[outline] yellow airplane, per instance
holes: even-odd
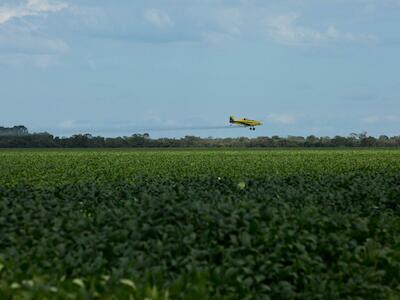
[[[235,119],[233,116],[230,116],[230,121],[229,121],[231,125],[235,124],[236,125],[247,127],[251,128],[249,129],[251,130],[255,130],[255,127],[263,125],[260,121],[252,120],[251,120],[244,118],[236,120]]]

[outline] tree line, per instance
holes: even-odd
[[[25,136],[29,134],[28,130],[25,126],[21,125],[17,126],[11,127],[1,127],[0,125],[0,136]]]
[[[99,136],[93,136],[90,134],[79,134],[68,137],[60,137],[54,136],[48,133],[35,133],[31,134],[25,126],[15,126],[11,128],[0,127],[0,148],[173,148],[185,148],[189,147],[198,148],[274,148],[299,147],[297,148],[318,147],[322,148],[335,147],[400,147],[400,136],[395,136],[391,137],[384,135],[378,137],[368,136],[366,132],[360,133],[353,133],[346,137],[341,136],[329,137],[319,137],[312,135],[306,137],[298,136],[294,136],[282,137],[278,136],[249,138],[245,137],[231,138],[202,138],[194,136],[186,136],[182,138],[159,138],[153,139],[147,133],[143,134],[134,134],[130,136],[107,138]]]

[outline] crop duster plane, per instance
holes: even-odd
[[[257,126],[261,126],[263,124],[259,121],[246,119],[247,118],[237,119],[237,120],[232,116],[230,116],[230,121],[228,122],[232,125],[237,125],[245,127],[247,127],[251,130],[255,130],[256,125]]]

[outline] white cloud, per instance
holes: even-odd
[[[5,32],[0,30],[0,52],[6,53],[23,54],[65,54],[69,51],[69,47],[63,40],[55,38],[53,39],[36,36],[28,32],[15,29],[9,32]]]
[[[60,128],[63,129],[73,129],[77,126],[76,125],[74,120],[66,120],[62,122],[59,125]]]
[[[59,64],[57,57],[53,55],[43,54],[4,54],[0,56],[0,65],[18,67],[24,67],[27,65],[31,65],[35,67],[42,68],[44,69]]]
[[[267,17],[264,22],[269,36],[275,41],[284,44],[294,45],[301,44],[310,44],[315,45],[336,42],[370,42],[376,40],[376,39],[373,35],[355,34],[348,32],[341,32],[333,25],[329,26],[326,30],[322,31],[312,28],[298,25],[298,21],[302,15],[295,13],[289,13],[291,14],[276,15]]]
[[[215,18],[217,23],[222,30],[223,31],[231,35],[240,35],[242,30],[241,29],[241,28],[243,24],[242,16],[240,10],[237,8],[225,8],[227,9],[222,9],[216,12],[216,14]]]
[[[297,121],[296,117],[292,115],[288,114],[269,114],[267,117],[267,122],[270,122],[276,124],[287,125],[291,125],[296,123]]]
[[[161,28],[165,28],[170,27],[174,24],[173,23],[169,15],[165,12],[160,10],[154,9],[150,9],[145,11],[144,15],[144,19],[149,23],[156,27]]]
[[[51,12],[57,12],[65,9],[69,6],[66,3],[46,0],[27,0],[11,6],[4,5],[0,7],[0,65],[24,66],[29,65],[44,68],[58,64],[59,55],[67,54],[70,48],[62,39],[41,34],[42,27],[35,25],[35,22],[24,20],[20,22],[9,22],[14,19],[20,19],[29,16],[39,16]]]
[[[28,16],[36,16],[48,12],[57,12],[62,10],[68,7],[68,4],[63,2],[57,2],[51,3],[47,0],[27,0],[27,2],[22,5],[14,6],[0,6],[0,25],[5,23],[15,18],[20,18]]]
[[[372,115],[367,117],[362,120],[365,123],[370,124],[389,123],[400,123],[400,117],[395,115]]]
[[[7,24],[2,27],[0,26],[0,65],[19,66],[24,66],[29,65],[42,68],[53,66],[58,64],[59,57],[68,53],[70,48],[63,40],[56,37],[53,38],[41,35],[39,29],[29,25],[26,27]]]
[[[53,12],[60,11],[68,7],[67,3],[60,2],[56,3],[51,3],[50,4],[48,0],[27,0],[27,8],[33,11],[44,12],[50,11],[48,12]]]

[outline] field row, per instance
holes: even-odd
[[[40,151],[36,150],[6,151],[2,150],[0,154],[0,186],[11,186],[20,183],[43,186],[68,184],[80,182],[118,182],[123,181],[132,182],[139,176],[151,176],[180,178],[185,177],[222,177],[242,179],[251,178],[263,178],[267,176],[285,176],[297,174],[305,174],[311,176],[317,176],[327,174],[337,174],[358,171],[377,171],[393,173],[400,171],[400,151],[392,150],[297,150],[257,151],[251,150],[233,151],[191,150],[187,151],[181,150],[150,151],[138,150],[89,150],[79,151],[75,150],[65,151],[56,150]]]

